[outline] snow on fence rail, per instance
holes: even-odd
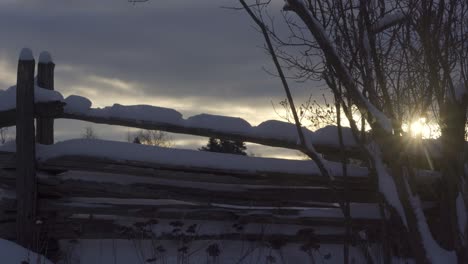
[[[51,119],[72,119],[102,124],[115,125],[193,135],[243,141],[269,146],[287,148],[302,151],[303,147],[298,142],[297,130],[293,124],[276,120],[268,120],[256,126],[252,126],[246,121],[240,118],[203,114],[194,116],[184,119],[180,113],[173,109],[144,105],[136,105],[126,106],[118,104],[102,108],[91,108],[92,103],[89,99],[76,95],[72,95],[64,99],[60,93],[35,86],[35,94],[40,96],[35,98],[35,116],[38,120]],[[303,127],[304,135],[309,137],[316,150],[324,154],[335,154],[339,152],[338,130],[337,126],[327,126],[313,132]],[[441,154],[438,140],[427,139],[416,144],[412,144],[405,149],[422,162],[422,167],[432,167]],[[12,86],[5,91],[0,90],[0,128],[16,125],[16,110],[14,102],[16,98],[16,86]],[[352,158],[361,158],[361,154],[350,129],[345,127],[343,131],[345,152]],[[45,132],[49,134],[47,141],[43,140],[44,129],[49,129],[40,122],[37,130],[39,143],[51,144],[53,131]],[[428,163],[427,157],[431,159]]]
[[[352,202],[351,225],[359,229],[372,229],[378,233],[381,227],[380,215],[376,205],[379,196],[366,168],[348,165],[348,177],[342,177],[342,165],[328,160],[327,164],[336,178],[333,191],[312,161],[298,161],[238,156],[234,155],[162,148],[135,144],[100,140],[71,140],[53,144],[53,119],[62,118],[204,136],[230,139],[301,150],[294,125],[274,120],[264,122],[257,126],[252,126],[246,121],[238,118],[201,114],[184,119],[180,113],[172,109],[144,105],[134,106],[115,105],[100,109],[91,108],[91,100],[77,95],[66,98],[52,89],[54,64],[51,60],[39,60],[37,84],[34,80],[34,60],[28,56],[19,59],[17,85],[0,92],[0,127],[16,125],[16,141],[0,147],[0,235],[13,239],[26,248],[38,250],[32,241],[37,241],[45,229],[56,238],[95,237],[124,238],[152,219],[175,219],[180,218],[196,220],[241,221],[245,223],[268,223],[302,226],[298,230],[312,226],[344,226],[345,219],[335,204],[340,196],[347,194],[346,199]],[[304,134],[310,138],[316,149],[324,153],[334,153],[339,147],[336,127],[327,127],[314,133],[304,128]],[[349,130],[344,129],[345,147],[348,152],[356,154],[356,144]],[[322,242],[350,241],[342,232],[322,235]],[[199,239],[213,239],[219,236],[233,240],[241,237],[233,233],[222,235],[202,234]],[[299,237],[288,234],[268,234],[272,238],[279,235],[289,241]],[[131,225],[119,222],[129,211],[132,215]],[[249,238],[264,240],[266,235],[250,233]],[[422,173],[426,182],[438,178]],[[168,234],[159,234],[164,238],[170,238]],[[38,125],[34,130],[35,117]]]
[[[173,109],[144,105],[125,106],[118,104],[103,108],[91,108],[91,102],[86,98],[80,96],[72,95],[65,99],[58,93],[54,91],[49,91],[36,86],[35,93],[41,95],[36,101],[36,117],[47,117],[72,119],[104,124],[125,126],[139,128],[210,137],[225,138],[276,147],[281,147],[301,150],[302,146],[298,142],[297,130],[293,124],[276,120],[268,120],[256,126],[252,126],[246,121],[240,118],[203,114],[194,116],[184,119],[180,113]],[[303,127],[304,134],[309,137],[316,148],[322,151],[334,151],[339,147],[337,127],[329,126],[313,132]],[[15,104],[9,103],[4,107],[0,107],[0,127],[16,125]],[[348,151],[354,151],[357,146],[350,130],[344,127],[344,144]],[[15,101],[16,86],[12,86],[5,92],[0,94],[0,103]]]

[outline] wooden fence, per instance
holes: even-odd
[[[44,239],[87,238],[130,238],[137,233],[139,238],[152,236],[147,232],[141,232],[141,227],[162,219],[183,219],[213,221],[228,221],[245,224],[268,224],[301,226],[297,234],[275,234],[243,233],[236,229],[223,234],[193,235],[193,239],[241,239],[271,241],[280,239],[286,242],[302,243],[310,240],[312,236],[321,243],[337,243],[367,241],[382,241],[391,232],[401,247],[405,247],[399,235],[404,236],[398,226],[380,217],[378,203],[381,199],[374,180],[368,175],[357,177],[336,177],[331,191],[328,181],[318,174],[310,173],[291,173],[268,171],[228,170],[193,165],[187,166],[127,159],[123,160],[90,155],[60,155],[46,159],[39,159],[36,155],[36,142],[54,148],[54,119],[61,118],[80,120],[104,124],[115,125],[245,141],[271,146],[301,150],[301,146],[291,140],[261,137],[202,128],[196,128],[165,123],[114,117],[100,117],[64,111],[64,101],[34,103],[34,84],[35,62],[32,57],[22,57],[18,64],[16,108],[0,111],[0,127],[16,125],[16,151],[0,151],[0,181],[2,190],[0,204],[0,237],[11,239],[32,250],[41,251]],[[41,60],[38,64],[37,84],[43,88],[54,90],[54,62]],[[345,220],[336,204],[340,197],[351,203],[351,215],[350,224],[355,235],[348,238],[345,234]],[[322,226],[336,227],[341,233],[297,235]],[[338,145],[315,143],[316,150],[325,154],[339,153]],[[108,216],[134,218],[133,226],[123,225]],[[345,148],[349,156],[358,157],[360,152],[353,146]],[[355,234],[365,229],[370,235],[365,239]],[[177,239],[172,234],[160,234],[160,239]],[[429,184],[427,178],[419,183],[424,191],[424,185]],[[425,193],[425,200],[431,200],[432,193]],[[120,143],[134,148],[133,143]],[[261,159],[250,157],[241,157],[247,159]]]

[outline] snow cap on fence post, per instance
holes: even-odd
[[[46,51],[42,51],[39,56],[38,65],[37,81],[37,85],[42,88],[50,90],[54,90],[54,71],[55,65],[52,60],[50,53]],[[38,143],[42,144],[49,145],[54,143],[54,118],[38,118],[37,121],[36,135]]]
[[[49,63],[53,63],[52,57],[50,53],[47,51],[42,51],[39,56],[39,58],[38,63],[42,63],[46,64]]]
[[[36,251],[37,228],[35,226],[37,196],[36,175],[36,169],[35,164],[36,160],[35,149],[34,109],[34,82],[35,62],[31,50],[24,48],[20,54],[18,64],[16,93],[16,171],[17,223],[17,242],[25,248]]]
[[[28,48],[23,48],[20,53],[19,60],[22,61],[29,61],[34,60],[33,54],[31,50]]]

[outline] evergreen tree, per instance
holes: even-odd
[[[136,136],[133,141],[133,143],[137,144],[141,144],[141,142],[138,136]]]
[[[240,141],[234,141],[230,140],[218,139],[210,137],[208,142],[206,146],[201,147],[199,150],[204,151],[223,153],[227,153],[241,155],[247,155],[246,151],[245,153],[246,148],[245,143]]]

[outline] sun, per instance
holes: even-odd
[[[429,129],[427,126],[426,122],[426,118],[417,118],[410,126],[410,132],[413,137],[423,137],[427,136],[428,133],[430,133]]]

